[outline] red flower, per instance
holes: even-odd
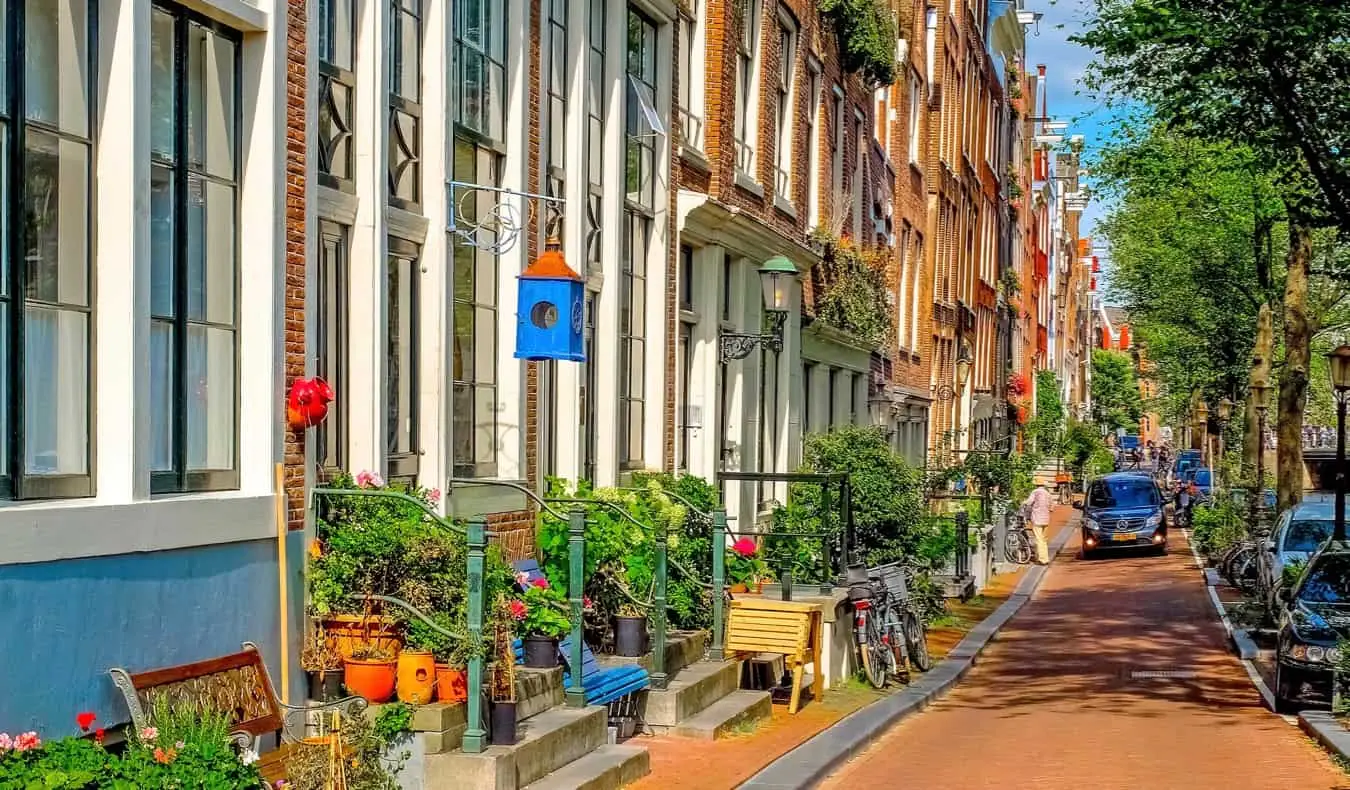
[[[96,714],[92,712],[86,711],[78,714],[76,718],[77,723],[82,731],[88,731],[96,719]]]
[[[531,580],[531,585],[541,589],[549,589],[549,583],[547,579],[541,576],[538,576]]]
[[[749,557],[754,555],[757,550],[757,546],[752,538],[746,537],[738,540],[731,546],[732,551],[742,557]]]
[[[105,736],[105,732],[104,728],[97,728],[94,734],[95,742],[100,745],[103,743]]]
[[[165,750],[161,748],[156,748],[153,753],[154,758],[158,763],[167,764],[173,761],[177,753],[174,749]]]
[[[511,600],[509,607],[511,617],[515,620],[519,621],[525,618],[528,610],[526,604],[519,600]]]

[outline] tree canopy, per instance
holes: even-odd
[[[1093,416],[1095,421],[1113,431],[1120,428],[1133,432],[1137,430],[1142,413],[1142,400],[1131,355],[1121,352],[1094,348],[1092,355],[1091,393]]]

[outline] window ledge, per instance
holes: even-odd
[[[795,221],[798,215],[794,206],[787,200],[779,196],[775,196],[774,201],[775,209],[790,217]]]
[[[764,198],[764,188],[751,176],[738,169],[735,173],[734,178],[735,185],[744,189],[761,198]]]
[[[248,0],[180,0],[180,4],[218,21],[245,32],[262,32],[268,30],[269,14]]]
[[[68,500],[0,506],[0,565],[36,563],[143,552],[161,551],[276,538],[275,508],[276,500],[273,494],[243,494],[238,491],[167,496],[145,501],[111,504],[91,500]]]
[[[697,170],[707,173],[711,173],[711,165],[708,159],[704,153],[696,148],[685,145],[680,146],[679,154],[684,163]]]

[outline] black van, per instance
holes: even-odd
[[[1082,550],[1084,558],[1109,549],[1148,547],[1160,555],[1165,554],[1167,546],[1167,526],[1164,515],[1164,499],[1156,483],[1149,475],[1140,473],[1115,473],[1100,477],[1090,482],[1082,504],[1077,506],[1083,510],[1082,528]]]

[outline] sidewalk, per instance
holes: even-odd
[[[828,691],[822,701],[808,704],[795,715],[788,714],[784,706],[775,706],[771,718],[752,732],[717,741],[696,740],[672,736],[642,737],[632,742],[649,749],[652,773],[630,787],[634,790],[717,790],[734,788],[777,759],[854,712],[904,689],[901,685],[878,691],[856,680],[844,688]],[[1007,600],[1026,573],[1027,567],[1014,572],[1001,574],[978,596],[967,603],[949,602],[949,616],[942,626],[928,631],[928,643],[935,662],[941,660],[975,627]],[[1057,509],[1050,530],[1052,538],[1064,526],[1073,511],[1068,507]]]

